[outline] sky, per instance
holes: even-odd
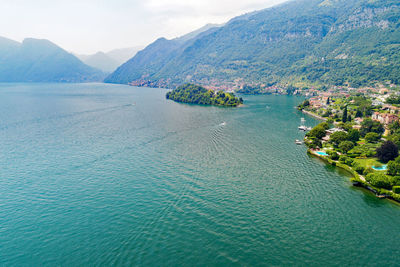
[[[287,0],[0,0],[0,36],[20,41],[27,37],[44,39],[48,39],[70,52],[82,54],[90,54],[100,51],[106,52],[114,49],[148,45],[159,37],[174,38],[190,32],[210,23],[223,23],[236,16],[253,11],[273,6]]]

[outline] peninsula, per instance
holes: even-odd
[[[364,187],[374,192],[380,198],[389,198],[400,202],[400,159],[399,155],[400,137],[400,98],[396,86],[383,87],[377,89],[340,91],[334,89],[321,93],[305,101],[297,107],[305,113],[321,118],[325,121],[319,124],[306,134],[305,141],[310,153],[323,159],[330,164],[343,168],[353,174],[353,185]]]
[[[204,87],[192,84],[185,84],[171,91],[166,94],[166,98],[177,102],[193,104],[208,105],[220,106],[231,107],[236,107],[243,104],[243,99],[237,97],[232,93],[221,91],[216,92],[212,90],[208,90]]]

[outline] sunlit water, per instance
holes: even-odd
[[[348,176],[307,155],[305,147],[295,145],[293,140],[303,138],[297,128],[303,115],[293,108],[302,99],[283,96],[245,96],[245,108],[204,107],[174,103],[165,99],[165,90],[101,84],[72,85],[68,84],[1,84],[0,92],[0,265],[11,266],[141,265],[148,266],[239,265],[255,266],[268,265],[360,265],[395,265],[400,263],[400,207],[386,200],[379,200],[369,193],[352,187]],[[306,117],[308,126],[316,125],[317,121]]]

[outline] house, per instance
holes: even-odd
[[[363,118],[355,118],[354,121],[357,125],[361,125],[363,121]]]
[[[382,113],[376,112],[372,115],[372,119],[376,121],[378,121],[383,124],[388,125],[398,120],[398,116],[393,114],[386,113]]]
[[[345,130],[338,128],[332,128],[326,131],[327,135],[330,135],[336,132],[341,132],[339,131],[346,132]]]
[[[388,89],[384,88],[383,88],[379,90],[379,93],[382,95],[386,94],[390,91]]]
[[[380,106],[384,104],[383,101],[382,101],[379,99],[375,99],[374,101],[373,99],[372,105],[375,106]]]
[[[383,105],[382,109],[384,110],[388,110],[391,114],[398,114],[400,110],[400,108],[396,107],[392,105],[384,104],[386,105]]]

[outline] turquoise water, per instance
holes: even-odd
[[[353,187],[345,174],[306,154],[306,147],[293,144],[293,140],[302,138],[302,133],[296,129],[302,115],[293,108],[302,99],[282,96],[245,96],[245,107],[237,109],[193,106],[166,101],[164,90],[100,84],[73,85],[35,84],[1,84],[0,90],[0,266],[68,266],[87,265],[191,266],[195,265],[246,266],[288,265],[321,266],[341,265],[362,266],[384,264],[391,267],[399,264],[400,207],[386,200],[380,200],[368,192]],[[307,125],[315,125],[317,121],[307,117]]]
[[[319,152],[315,152],[319,155],[324,156],[328,156],[328,154],[327,153],[322,151],[317,151]]]
[[[387,165],[382,165],[384,166],[378,167],[374,166],[372,167],[374,170],[383,171],[387,170]]]

